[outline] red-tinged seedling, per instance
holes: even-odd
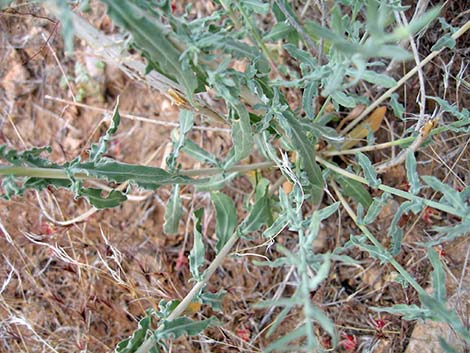
[[[175,270],[178,271],[188,266],[188,260],[184,253],[184,249],[181,249],[178,254],[178,257],[176,261]]]
[[[246,342],[248,342],[250,339],[251,334],[250,330],[249,330],[245,328],[240,328],[236,330],[236,335],[241,339]]]
[[[430,207],[426,207],[424,210],[424,212],[422,218],[425,222],[429,224],[433,224],[433,220],[439,220],[440,218],[440,213],[439,211],[435,209]]]
[[[343,340],[339,341],[339,346],[343,348],[346,352],[355,352],[358,343],[357,338],[355,335],[342,334]]]
[[[44,222],[40,224],[38,228],[39,232],[39,234],[49,236],[55,234],[57,231],[56,227],[52,224],[47,222]]]

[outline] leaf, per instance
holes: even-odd
[[[386,107],[382,106],[375,109],[367,119],[362,123],[353,129],[350,133],[345,136],[346,141],[342,144],[341,150],[345,150],[349,149],[353,147],[362,139],[368,136],[369,132],[375,133],[380,127],[386,112]]]
[[[111,160],[106,160],[96,164],[91,162],[74,164],[67,169],[69,173],[76,176],[84,173],[89,176],[114,182],[121,183],[128,181],[132,182],[145,189],[155,190],[162,185],[175,184],[198,184],[206,182],[208,179],[192,179],[188,177],[176,174],[172,174],[160,168],[122,163]]]
[[[250,118],[248,112],[245,107],[241,104],[237,104],[234,108],[238,114],[238,119],[232,120],[232,139],[234,146],[235,154],[235,158],[233,162],[241,160],[249,156],[252,150],[254,142],[253,141],[253,137],[251,129]]]
[[[340,105],[345,106],[343,107],[353,108],[356,106],[356,102],[354,98],[347,96],[344,92],[340,91],[335,91],[330,94],[333,100]]]
[[[443,266],[439,258],[439,256],[434,249],[430,248],[428,250],[428,257],[433,267],[433,270],[431,274],[433,292],[433,296],[438,300],[442,302],[446,302],[446,293],[445,274]]]
[[[291,134],[289,136],[301,159],[302,166],[307,174],[310,184],[307,190],[311,195],[312,202],[316,204],[320,202],[323,196],[323,179],[320,167],[318,165],[315,160],[315,151],[314,144],[308,138],[303,127],[293,114],[289,112],[285,112],[283,115],[285,124],[287,125],[287,129],[283,127],[286,132]]]
[[[419,176],[417,172],[417,164],[416,159],[414,153],[414,151],[409,151],[407,155],[406,156],[406,160],[405,162],[408,182],[410,186],[409,192],[410,192],[415,195],[419,192],[420,189]]]
[[[241,223],[239,227],[241,234],[245,235],[249,233],[253,232],[257,230],[262,226],[266,224],[270,224],[272,222],[272,218],[270,206],[270,200],[268,192],[269,182],[267,179],[261,179],[256,187],[256,196],[255,201],[253,205],[247,218]]]
[[[390,96],[390,106],[391,106],[395,116],[396,117],[402,120],[405,110],[404,106],[400,103],[398,101],[398,94],[395,93]]]
[[[107,196],[101,196],[103,190],[94,188],[83,188],[78,192],[78,196],[85,197],[89,202],[92,205],[98,209],[112,208],[119,206],[123,202],[127,200],[127,198],[122,192],[117,190],[113,190],[109,192]]]
[[[119,98],[118,96],[115,106],[111,120],[111,123],[104,136],[100,137],[98,144],[92,144],[89,155],[89,159],[94,162],[98,161],[101,157],[107,150],[107,145],[111,138],[111,135],[115,134],[118,128],[120,121],[120,115],[118,110],[119,108]]]
[[[390,194],[384,192],[381,196],[380,198],[374,198],[372,204],[370,205],[367,213],[363,220],[363,224],[366,225],[370,224],[375,220],[382,210],[385,205],[387,201],[391,196]]]
[[[335,173],[334,176],[335,180],[339,183],[342,188],[343,193],[347,196],[350,197],[360,204],[365,208],[368,208],[373,201],[369,193],[362,184],[354,180]]]
[[[404,320],[428,319],[430,311],[424,308],[421,308],[414,304],[410,305],[402,304],[398,304],[391,307],[386,308],[374,307],[370,307],[370,309],[376,311],[381,312],[385,312],[396,315],[397,314],[402,315]]]
[[[307,327],[304,323],[292,331],[277,340],[264,349],[264,352],[268,353],[274,351],[285,351],[288,346],[290,349],[286,351],[296,351],[293,346],[289,343],[302,337],[306,336],[307,332]]]
[[[351,235],[350,240],[351,244],[355,245],[363,251],[367,251],[370,255],[371,256],[377,259],[382,263],[389,263],[391,258],[392,258],[390,254],[384,249],[376,246],[375,245],[367,244],[366,241],[365,237],[359,236],[355,236]]]
[[[284,214],[282,213],[277,216],[274,221],[269,228],[266,229],[263,233],[263,237],[266,238],[273,238],[279,234],[288,224],[289,222],[288,217]]]
[[[212,192],[211,195],[211,199],[214,205],[216,213],[216,231],[217,241],[216,248],[218,254],[227,241],[232,235],[237,225],[237,214],[236,209],[231,198],[226,195],[219,192]]]
[[[208,163],[213,165],[217,165],[219,163],[217,159],[214,155],[200,147],[200,146],[196,144],[192,141],[188,139],[184,143],[182,150],[184,152],[189,156],[199,161],[204,163]]]
[[[74,27],[72,19],[72,10],[70,9],[67,1],[57,0],[48,0],[48,5],[53,6],[57,12],[59,17],[62,34],[64,38],[64,45],[66,53],[72,53],[73,51],[74,45],[73,41],[74,37]],[[6,3],[11,3],[11,1],[6,1]]]
[[[215,324],[218,321],[213,317],[209,319],[198,321],[194,321],[186,317],[181,317],[170,321],[164,320],[160,326],[155,332],[155,337],[159,342],[159,340],[171,338],[175,339],[180,337],[186,334],[190,336],[194,336],[197,335],[203,331],[208,327]]]
[[[204,244],[202,238],[202,218],[204,213],[204,209],[200,208],[194,212],[194,227],[193,234],[194,238],[192,251],[190,251],[189,260],[190,271],[194,279],[201,280],[202,276],[198,268],[204,263],[205,255],[205,249]]]
[[[169,199],[166,206],[165,210],[165,214],[164,218],[165,220],[163,228],[165,235],[174,235],[178,233],[179,222],[180,222],[183,212],[181,200],[179,193],[180,188],[179,185],[174,185]]]
[[[179,129],[174,129],[172,132],[172,150],[166,159],[166,163],[169,170],[173,172],[177,169],[176,160],[180,151],[185,143],[187,133],[191,130],[194,124],[194,116],[193,112],[183,109],[179,112]]]
[[[336,212],[339,206],[339,202],[337,202],[324,208],[314,211],[312,215],[308,229],[308,235],[307,240],[305,246],[307,247],[311,247],[313,242],[317,235],[320,228],[320,223],[325,219],[331,216],[335,212]]]
[[[447,309],[445,303],[439,300],[432,296],[423,293],[420,297],[421,303],[429,310],[431,314],[430,318],[434,321],[439,321],[447,323],[451,327],[463,337],[466,341],[470,340],[470,332],[465,326],[455,311]]]
[[[317,82],[308,83],[303,92],[302,101],[302,106],[304,111],[309,119],[313,119],[315,116],[315,112],[314,114],[315,109],[314,105],[315,99],[314,99],[318,94],[318,86]]]
[[[131,2],[118,0],[102,0],[108,7],[108,13],[112,20],[131,33],[133,39],[136,45],[146,53],[148,58],[159,67],[162,73],[166,76],[173,77],[183,86],[190,101],[192,101],[192,94],[198,86],[198,81],[195,73],[191,70],[183,70],[182,66],[179,59],[181,54],[167,38],[167,34],[161,25],[156,21],[151,18],[138,7]]]
[[[143,319],[139,320],[138,327],[133,333],[130,337],[118,343],[114,351],[116,353],[135,353],[145,340],[147,336],[147,334],[151,332],[151,317],[148,313]]]
[[[331,263],[330,258],[330,254],[325,254],[323,263],[319,267],[315,276],[309,280],[308,287],[310,291],[314,291],[317,289],[321,282],[323,282],[328,276],[330,271]],[[318,320],[318,317],[311,317],[315,319]],[[330,323],[332,323],[328,320],[325,320]]]
[[[453,49],[454,48],[456,44],[456,41],[450,34],[446,34],[440,38],[439,39],[431,48],[431,51],[438,51],[444,48],[445,48]]]
[[[258,14],[265,15],[268,13],[269,9],[269,3],[265,3],[261,1],[257,0],[239,0],[243,5],[244,6],[248,8],[252,11]]]
[[[399,226],[399,222],[403,214],[412,211],[415,215],[422,210],[424,206],[422,202],[415,200],[410,200],[402,203],[395,214],[392,220],[388,233],[392,240],[390,247],[391,254],[394,256],[400,252],[401,248],[401,244],[403,236],[403,230]]]
[[[207,179],[206,178],[204,182],[196,184],[196,191],[217,191],[221,189],[226,185],[233,179],[238,175],[238,171],[233,173],[216,175]]]
[[[371,187],[376,188],[381,184],[381,180],[377,178],[377,173],[371,162],[367,156],[361,152],[355,154],[359,164],[360,165],[364,172],[364,176],[368,183]]]
[[[440,192],[443,194],[443,198],[448,202],[448,204],[457,209],[460,213],[460,215],[465,216],[467,213],[467,207],[461,197],[458,191],[457,191],[448,185],[442,182],[433,176],[423,176],[422,178],[426,184],[430,186],[435,190]]]
[[[214,310],[217,311],[222,312],[222,307],[224,296],[226,295],[227,291],[223,289],[221,289],[216,293],[212,293],[204,291],[203,293],[199,295],[199,299],[201,300],[203,304],[208,305]]]
[[[285,39],[293,30],[293,29],[288,23],[284,22],[277,22],[271,29],[263,38],[263,41],[276,41],[281,39]]]
[[[361,78],[364,80],[382,87],[389,88],[393,87],[397,85],[397,81],[393,78],[385,74],[376,73],[375,71],[367,70],[362,73]]]

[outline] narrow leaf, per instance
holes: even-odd
[[[314,143],[310,141],[306,134],[304,129],[294,115],[289,112],[285,112],[283,116],[290,129],[290,136],[292,143],[301,157],[301,163],[307,174],[310,184],[308,190],[311,195],[312,201],[315,205],[320,202],[323,195],[323,179],[320,167],[318,165],[315,160],[315,152]]]
[[[428,250],[428,257],[433,267],[433,270],[431,274],[433,292],[433,296],[438,300],[442,302],[446,302],[446,293],[445,274],[443,266],[439,258],[439,256],[434,249],[430,248]]]
[[[120,121],[120,115],[118,110],[119,108],[119,98],[118,96],[111,120],[111,123],[104,136],[100,137],[98,144],[92,144],[89,155],[91,161],[95,162],[99,160],[103,154],[107,149],[107,145],[111,138],[111,135],[115,134],[118,128]]]
[[[178,228],[183,212],[183,210],[180,196],[179,195],[180,188],[179,185],[174,185],[169,199],[166,206],[165,211],[165,215],[164,217],[165,221],[163,229],[165,234],[170,235],[174,235],[178,233]]]
[[[408,182],[410,186],[409,192],[413,194],[417,194],[418,193],[420,189],[419,176],[417,170],[417,164],[415,156],[413,151],[409,151],[406,157],[406,161],[405,162]]]
[[[205,250],[203,241],[202,230],[202,218],[204,213],[204,209],[200,208],[194,212],[194,229],[193,233],[194,238],[192,251],[190,251],[189,262],[190,270],[193,278],[200,281],[202,276],[199,268],[204,262],[205,254]]]
[[[242,104],[238,104],[234,107],[238,114],[238,119],[234,119],[232,122],[232,140],[234,145],[235,153],[235,157],[234,162],[245,158],[251,153],[253,144],[254,144],[253,137],[251,129],[250,118],[248,112]]]
[[[347,196],[350,197],[360,204],[365,208],[369,207],[373,200],[369,193],[362,184],[352,179],[343,176],[338,174],[334,174],[334,178],[339,183],[342,188],[343,193]]]
[[[219,192],[212,192],[211,195],[211,199],[214,205],[216,212],[216,231],[217,241],[216,248],[217,252],[219,252],[233,233],[237,224],[237,214],[236,209],[231,198],[224,194]]]
[[[78,195],[86,198],[90,203],[92,205],[98,209],[111,208],[119,206],[123,202],[127,200],[127,197],[121,192],[117,190],[113,190],[106,195],[107,196],[102,196],[102,190],[93,188],[84,188],[78,191]]]

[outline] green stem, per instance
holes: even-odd
[[[339,191],[337,185],[333,180],[332,185],[334,190],[340,201],[350,217],[356,224],[363,233],[376,248],[379,249],[385,253],[389,253],[368,229],[366,226],[358,223],[356,215],[342,195]],[[424,290],[414,278],[390,255],[388,258],[388,260],[392,265],[409,284],[421,295],[426,294]]]
[[[430,200],[414,195],[408,192],[385,185],[381,184],[377,188],[383,191],[406,199],[411,200],[422,202],[427,206],[431,207],[438,210],[460,217],[464,217],[465,215],[453,208],[449,206]],[[325,160],[318,156],[315,157],[317,161],[333,171],[346,177],[359,182],[366,185],[369,185],[366,179],[364,178],[349,172]]]
[[[30,177],[49,179],[69,179],[69,176],[64,169],[31,167],[9,166],[0,166],[0,175],[8,175]],[[191,176],[201,176],[201,177],[214,175],[226,172],[226,173],[237,172],[244,172],[252,170],[269,168],[276,165],[272,162],[268,161],[266,162],[262,162],[245,165],[238,165],[227,169],[219,168],[207,168],[184,170],[180,171],[178,175]],[[77,173],[73,175],[73,177],[80,180],[87,179],[98,179],[95,177],[91,177],[84,173]]]

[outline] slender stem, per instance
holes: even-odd
[[[466,216],[454,208],[431,200],[430,200],[414,195],[408,192],[385,185],[381,184],[377,188],[383,191],[409,200],[413,200],[421,202],[427,206],[431,207],[438,210],[457,216],[461,217]],[[364,178],[349,172],[325,160],[318,156],[316,156],[316,160],[323,165],[337,173],[342,175],[348,178],[359,182],[366,185],[369,185],[366,179]]]
[[[49,179],[69,179],[69,176],[64,169],[63,169],[28,167],[10,166],[0,166],[0,176],[5,175],[22,176]],[[180,171],[179,175],[190,176],[207,176],[214,175],[226,172],[226,173],[237,172],[244,172],[252,170],[270,168],[276,165],[272,162],[268,161],[266,162],[262,162],[245,165],[238,165],[227,169],[219,168],[209,168],[193,169]],[[84,173],[77,173],[73,175],[73,177],[80,180],[87,179],[98,179],[95,177],[91,177]]]
[[[171,321],[182,315],[183,313],[194,298],[204,287],[207,283],[210,278],[221,264],[237,241],[239,237],[238,233],[236,231],[228,240],[224,246],[206,270],[204,274],[203,279],[195,284],[191,290],[168,317],[167,320]],[[150,352],[151,349],[156,343],[154,336],[150,336],[139,348],[135,353],[145,353]]]
[[[340,201],[350,217],[364,234],[372,243],[376,248],[387,253],[389,253],[368,229],[365,225],[359,224],[357,222],[357,218],[355,213],[340,192],[339,189],[334,181],[332,181],[332,187]],[[426,294],[424,290],[412,276],[390,255],[388,259],[390,263],[415,290],[421,295]]]

